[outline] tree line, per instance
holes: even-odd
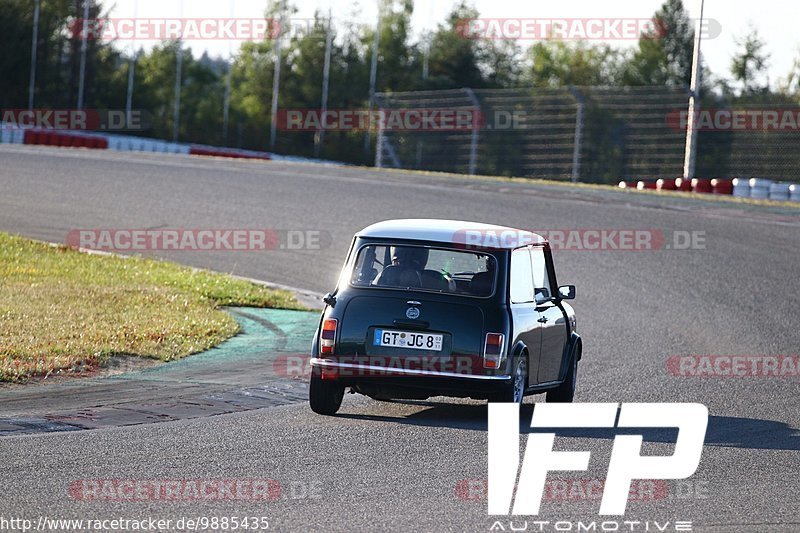
[[[376,90],[380,92],[420,91],[469,87],[474,89],[581,86],[688,86],[691,79],[694,27],[681,0],[667,0],[654,15],[659,34],[643,34],[636,46],[626,50],[592,42],[540,41],[526,47],[516,41],[465,38],[458,25],[463,21],[481,16],[474,7],[462,0],[432,32],[416,37],[411,28],[413,0],[381,0]],[[97,109],[125,109],[129,66],[134,58],[133,108],[148,111],[150,128],[141,135],[168,139],[172,137],[177,53],[182,53],[180,120],[178,135],[180,141],[262,150],[269,148],[276,39],[254,42],[243,42],[230,61],[194,52],[190,43],[163,42],[146,51],[140,48],[132,59],[130,50],[102,40],[87,41],[85,107]],[[38,33],[35,108],[74,108],[77,99],[82,41],[78,32],[70,31],[83,15],[83,0],[42,0]],[[769,58],[762,41],[754,30],[739,41],[727,77],[718,77],[704,65],[701,92],[705,100],[720,105],[745,102],[799,102],[800,60],[785,78],[771,85],[763,81]],[[282,109],[314,109],[320,106],[329,14],[318,11],[303,32],[292,32],[281,42],[279,104]],[[348,22],[355,17],[339,14],[331,50],[328,109],[364,109],[369,101],[370,71],[376,27]],[[0,109],[27,108],[34,4],[31,0],[1,0],[0,5],[0,74]],[[320,157],[356,163],[372,163],[373,152],[364,148],[364,132],[355,131],[327,131]],[[275,152],[308,156],[314,155],[314,132],[278,133]],[[289,0],[270,0],[264,13],[267,18],[291,17],[298,11]],[[98,0],[91,5],[90,19],[105,17],[110,3]],[[227,131],[223,131],[223,107],[230,73],[230,112]]]

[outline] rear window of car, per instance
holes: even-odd
[[[364,246],[359,250],[350,279],[351,286],[360,287],[368,287],[418,290],[483,297],[490,296],[494,291],[496,267],[496,260],[492,255],[451,249],[403,245],[375,244]]]

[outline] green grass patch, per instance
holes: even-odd
[[[89,254],[0,232],[0,381],[23,381],[56,373],[81,373],[102,366],[112,355],[127,354],[167,361],[178,359],[210,348],[239,332],[238,322],[219,307],[228,305],[302,309],[290,292],[268,288],[222,274],[181,266],[173,263],[135,257],[127,258]]]

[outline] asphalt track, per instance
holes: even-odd
[[[265,228],[328,231],[331,244],[322,250],[165,253],[157,255],[185,263],[322,292],[332,288],[353,232],[382,219],[408,217],[458,218],[538,229],[656,229],[671,243],[675,231],[704,232],[705,246],[687,250],[555,252],[559,281],[578,285],[578,327],[586,342],[576,398],[578,402],[701,402],[711,413],[703,458],[689,485],[670,482],[658,498],[630,503],[624,520],[659,521],[690,520],[697,531],[799,531],[797,508],[800,473],[800,379],[793,377],[701,378],[672,376],[666,367],[669,356],[691,354],[800,354],[799,210],[790,208],[756,206],[571,187],[272,162],[258,163],[153,155],[2,146],[0,150],[0,229],[48,241],[63,241],[70,230],[80,228]],[[165,518],[252,515],[268,517],[271,529],[343,531],[488,531],[492,525],[480,492],[464,492],[465,481],[486,479],[486,407],[478,402],[446,402],[380,403],[348,395],[338,417],[317,417],[302,403],[216,416],[126,427],[0,438],[0,513],[3,518]],[[207,500],[92,501],[73,497],[68,487],[81,479],[275,479],[283,489],[275,501]],[[578,479],[604,479],[613,435],[577,430],[557,441],[563,449],[593,451],[588,472],[575,474]],[[599,498],[544,502],[540,520],[598,521]],[[673,448],[664,434],[645,435],[645,453],[669,454]]]
[[[211,350],[168,364],[133,356],[115,356],[100,370],[76,379],[58,377],[24,385],[6,384],[0,388],[0,436],[93,429],[161,422],[224,414],[306,401],[308,394],[308,339],[317,327],[319,316],[317,312],[269,309],[227,308],[240,324],[239,334]]]

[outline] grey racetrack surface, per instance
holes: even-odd
[[[670,356],[692,354],[800,354],[800,210],[629,194],[613,191],[271,162],[255,163],[153,155],[0,146],[0,230],[50,241],[64,241],[69,230],[83,228],[263,228],[330,231],[331,245],[323,250],[167,253],[159,255],[185,263],[323,292],[332,288],[354,231],[382,219],[409,217],[457,218],[537,229],[582,228],[657,229],[670,239],[674,231],[705,231],[705,249],[642,251],[559,251],[555,256],[560,282],[578,285],[578,326],[586,345],[578,383],[577,402],[701,402],[712,413],[703,456],[690,495],[673,485],[663,500],[630,503],[625,520],[692,521],[696,531],[799,531],[797,510],[800,473],[800,377],[700,378],[670,376],[665,364]],[[339,417],[319,417],[302,404],[175,422],[91,431],[0,438],[0,513],[3,517],[118,518],[264,515],[276,530],[445,531],[489,531],[485,500],[467,500],[456,488],[463,479],[486,479],[486,407],[478,402],[380,403],[348,395]],[[83,479],[173,479],[268,478],[280,481],[284,496],[267,504],[237,501],[131,502],[78,501],[69,496],[70,482]],[[590,469],[581,478],[604,478],[612,440],[607,434],[575,434],[558,441],[566,449],[593,451]],[[542,520],[596,520],[599,500],[544,504]],[[647,453],[670,454],[672,447],[658,436],[645,440]]]

